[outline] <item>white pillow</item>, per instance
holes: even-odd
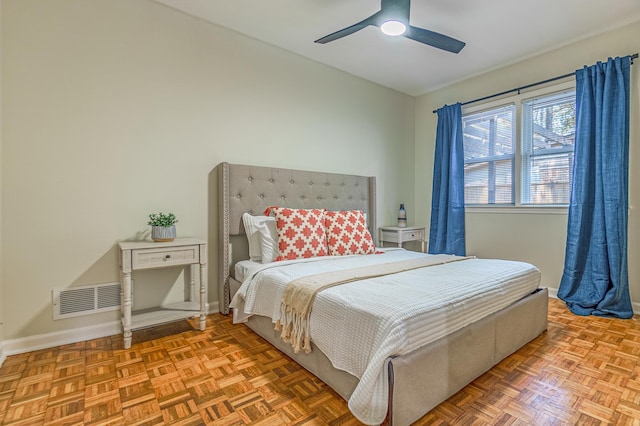
[[[275,221],[275,217],[261,216],[253,216],[248,213],[244,213],[242,217],[248,241],[250,260],[255,262],[266,263],[273,261],[272,258],[273,249],[269,250],[270,245],[276,248],[277,254],[277,235]],[[264,245],[267,251],[266,261],[263,261],[262,247]],[[273,232],[269,232],[272,228]]]
[[[262,258],[261,263],[266,264],[275,261],[279,254],[277,235],[277,230],[275,218],[271,217],[272,221],[268,220],[258,225],[259,243]]]

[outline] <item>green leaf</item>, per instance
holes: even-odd
[[[178,221],[173,213],[165,214],[161,212],[149,214],[149,218],[148,225],[155,226],[169,227],[175,225]]]

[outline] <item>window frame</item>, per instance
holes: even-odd
[[[511,105],[515,105],[515,115],[513,124],[515,137],[514,146],[514,163],[513,180],[514,204],[465,204],[465,211],[471,213],[508,213],[529,214],[533,213],[540,214],[568,214],[568,205],[547,204],[543,205],[525,204],[521,202],[522,195],[523,149],[523,124],[522,119],[523,111],[523,102],[531,99],[574,91],[576,87],[575,80],[552,85],[539,89],[502,97],[498,99],[462,107],[462,115],[474,114]]]

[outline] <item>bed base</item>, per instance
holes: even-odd
[[[538,289],[537,291],[515,303],[456,332],[408,354],[389,358],[386,363],[389,377],[389,424],[396,426],[408,425],[414,422],[511,354],[542,333],[547,327],[548,289]],[[270,318],[254,316],[249,319],[247,326],[335,390],[343,399],[348,400],[358,382],[357,378],[343,371],[335,369],[325,355],[313,345],[311,354],[293,354],[292,346],[283,342],[278,333],[274,329]]]

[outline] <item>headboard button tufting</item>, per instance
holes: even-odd
[[[296,182],[293,180],[294,179],[290,180],[290,184],[294,184]]]
[[[273,183],[275,181],[273,180],[275,179],[271,178],[270,177],[269,182]]]
[[[253,177],[249,176],[248,179],[250,181],[254,180],[253,179]]]

